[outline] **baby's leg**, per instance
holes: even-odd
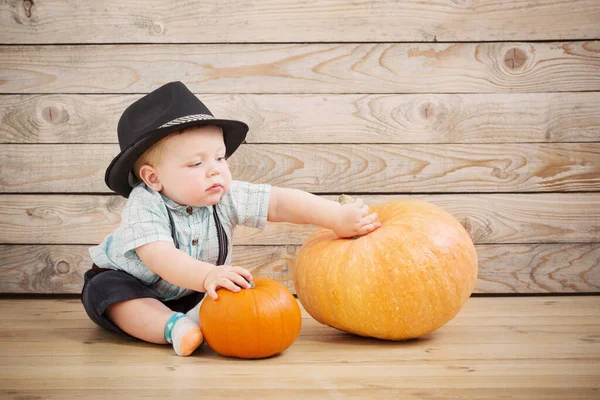
[[[153,343],[164,344],[167,342],[164,336],[164,329],[167,321],[173,315],[173,311],[156,299],[152,298],[138,298],[113,304],[106,309],[105,313],[117,326],[130,335],[142,340]]]
[[[132,336],[148,342],[160,344],[172,343],[177,354],[187,356],[202,344],[203,336],[199,327],[195,322],[183,314],[174,312],[155,298],[138,298],[113,304],[106,309],[105,314],[111,320],[121,329]]]
[[[82,293],[82,302],[87,314],[97,325],[128,337],[132,336],[153,343],[172,343],[177,355],[189,355],[202,343],[203,338],[199,325],[181,313],[177,313],[154,297],[154,293],[138,280],[125,272],[119,271],[97,271],[93,268],[85,273],[84,286]],[[177,306],[172,309],[179,310]]]

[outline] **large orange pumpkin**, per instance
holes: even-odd
[[[318,321],[341,330],[359,335],[391,340],[402,340],[419,337],[436,330],[455,317],[470,296],[476,284],[478,265],[476,250],[469,235],[457,219],[439,207],[420,200],[396,200],[372,206],[371,211],[377,212],[381,227],[367,235],[349,239],[340,239],[329,229],[320,229],[308,238],[298,252],[293,272],[293,278],[298,297],[308,313]]]
[[[301,327],[301,313],[298,303],[289,290],[279,282],[266,278],[255,278],[251,283],[253,287],[249,289],[243,289],[236,293],[223,289],[218,289],[218,299],[214,300],[209,297],[204,300],[200,308],[200,326],[207,344],[218,353],[224,356],[244,358],[264,358],[281,352],[291,346],[299,334]]]

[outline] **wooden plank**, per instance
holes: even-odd
[[[600,243],[600,192],[594,193],[503,194],[459,195],[382,195],[360,196],[368,205],[403,198],[418,198],[438,205],[456,217],[477,244],[506,243]],[[0,195],[0,244],[84,244],[97,243],[118,226],[125,199],[117,196],[77,195]],[[235,228],[234,243],[241,245],[299,245],[317,228],[311,225],[299,225],[284,223],[269,223],[263,231],[242,226]],[[338,195],[322,197],[336,201]]]
[[[480,268],[478,276],[477,293],[545,293],[560,292],[564,293],[581,292],[591,292],[600,293],[600,242],[591,244],[575,244],[571,245],[561,244],[507,245],[479,245],[477,249]]]
[[[140,389],[160,389],[173,386],[201,390],[242,391],[249,387],[257,387],[267,390],[307,389],[317,387],[323,391],[336,392],[341,387],[349,389],[365,389],[369,387],[395,388],[436,387],[448,388],[465,385],[487,389],[500,389],[498,379],[511,388],[530,387],[558,388],[571,387],[595,388],[600,375],[598,366],[586,360],[566,362],[527,360],[498,361],[496,366],[492,361],[468,361],[466,366],[443,363],[402,363],[383,360],[373,365],[359,363],[360,358],[365,356],[362,351],[347,365],[337,362],[308,365],[287,364],[283,359],[277,364],[263,364],[255,361],[250,369],[247,365],[233,365],[227,360],[215,367],[205,361],[193,363],[183,362],[175,368],[176,373],[167,373],[168,369],[157,363],[146,365],[123,365],[116,368],[109,365],[95,366],[86,366],[83,373],[81,362],[57,365],[44,363],[35,367],[0,367],[0,385],[16,390],[29,389],[33,387],[69,390],[84,388],[80,381],[88,377],[85,388],[98,390],[106,387],[123,390],[130,390],[132,396]],[[561,354],[580,354],[589,348],[596,355],[599,347],[591,345],[579,345],[574,348],[561,350]],[[543,347],[539,345],[522,353],[540,355]],[[518,346],[497,346],[501,349],[515,350]],[[168,352],[165,345],[159,357],[163,359]],[[316,342],[311,348],[320,349],[324,344]],[[228,382],[224,382],[226,376],[236,376]],[[481,346],[474,346],[476,350],[481,350]],[[350,351],[349,345],[343,352]],[[402,353],[397,349],[393,354]],[[312,354],[304,357],[312,359]],[[298,375],[306,375],[302,380]],[[355,341],[352,347],[358,346]],[[543,346],[553,348],[557,346]]]
[[[175,357],[170,347],[128,341],[95,326],[85,314],[79,300],[0,300],[0,318],[8,323],[0,325],[0,393],[14,398],[40,394],[50,399],[98,398],[110,394],[125,398],[146,395],[151,398],[167,393],[166,389],[176,384],[179,398],[197,398],[198,391],[219,395],[227,392],[243,390],[245,398],[298,398],[337,398],[342,397],[379,399],[387,398],[430,399],[448,398],[485,399],[500,398],[555,399],[570,398],[595,399],[600,381],[600,296],[581,297],[507,298],[470,298],[456,318],[437,331],[420,339],[403,342],[388,342],[349,335],[320,324],[308,317],[304,318],[301,334],[293,345],[282,354],[268,359],[251,361],[220,357],[205,345],[190,358]],[[565,325],[565,319],[571,321],[574,316],[580,316],[582,323]],[[475,326],[465,325],[464,320],[476,322]],[[227,376],[236,378],[227,382]]]
[[[600,186],[600,143],[550,143],[546,144],[392,144],[280,144],[242,145],[230,160],[230,168],[235,179],[252,182],[261,182],[318,193],[345,192],[377,193],[512,192],[597,191]],[[105,168],[119,152],[119,146],[115,144],[0,144],[0,193],[69,193],[111,193],[104,181]]]
[[[436,143],[584,142],[598,141],[600,137],[600,92],[581,92],[577,93],[485,94],[347,95],[220,95],[208,94],[199,96],[216,117],[244,120],[251,127],[245,142],[254,143]],[[0,143],[117,143],[116,127],[120,115],[127,106],[142,96],[138,95],[52,95],[5,95],[0,97]]]
[[[581,317],[577,319],[570,318],[570,324],[559,324],[544,317],[547,323],[543,324],[543,319],[539,319],[533,324],[528,323],[517,326],[495,319],[494,324],[480,325],[468,325],[460,323],[453,323],[452,329],[446,329],[444,332],[446,344],[456,345],[462,343],[467,332],[473,336],[471,344],[487,344],[488,337],[494,334],[502,334],[505,338],[503,344],[520,344],[520,338],[520,334],[527,334],[528,338],[549,344],[558,344],[573,341],[591,341],[593,334],[582,334],[582,328],[589,331],[600,325],[600,317],[589,317],[588,322]],[[29,317],[18,321],[8,320],[3,323],[4,327],[0,341],[0,346],[10,343],[39,342],[39,337],[46,328],[47,321]],[[336,340],[342,342],[345,338],[340,338],[339,331],[334,329],[323,329],[323,325],[317,322],[308,315],[302,319],[302,330],[299,337],[310,339],[318,335],[319,339],[325,343]],[[75,340],[89,334],[89,320],[85,314],[79,319],[60,320],[60,326],[55,333],[66,339]],[[98,341],[106,341],[106,336],[99,329],[91,340]],[[110,361],[108,356],[101,356],[93,361],[98,365]],[[28,360],[17,360],[16,366],[27,366],[32,361]],[[22,331],[18,331],[25,323],[27,328]],[[39,314],[40,310],[33,310],[34,315]],[[515,330],[519,335],[515,335]]]
[[[278,44],[224,44],[178,46],[170,45],[132,45],[0,46],[0,93],[146,93],[169,81],[183,79],[190,89],[198,93],[453,93],[600,91],[600,41],[581,42],[489,43],[424,43]]]
[[[536,296],[524,297],[504,296],[502,297],[472,297],[467,301],[458,317],[451,321],[451,326],[475,327],[507,325],[509,327],[521,326],[534,327],[558,325],[562,327],[570,325],[599,325],[598,304],[600,296]],[[1,306],[7,305],[1,310],[4,321],[0,328],[9,328],[19,326],[23,321],[36,322],[43,326],[45,321],[52,321],[61,326],[83,327],[76,321],[83,321],[90,322],[88,316],[82,311],[80,302],[73,299],[9,299],[1,298]],[[312,320],[311,316],[306,312],[300,302],[303,326],[308,327],[307,319]],[[329,330],[325,333],[322,329],[320,334],[338,333],[338,330]],[[323,327],[319,323],[313,321],[310,326]],[[301,332],[302,336],[306,333],[304,328]],[[586,298],[595,300],[585,301]]]
[[[589,331],[600,324],[600,316],[560,316],[567,319],[560,324],[555,318],[532,316],[532,320],[520,323],[518,327],[512,324],[508,317],[478,316],[470,314],[461,319],[455,319],[452,323],[453,329],[444,331],[448,344],[460,344],[464,339],[465,332],[478,333],[472,340],[476,344],[485,344],[488,336],[493,331],[504,331],[505,344],[517,344],[519,340],[512,335],[516,329],[520,333],[526,333],[531,336],[537,336],[538,340],[554,344],[565,342],[567,338],[590,339],[590,335],[581,336],[580,331],[582,327]],[[47,328],[45,319],[40,320],[39,316],[45,308],[31,306],[19,307],[19,311],[23,313],[27,310],[31,310],[31,314],[25,317],[6,320],[3,324],[4,330],[0,343],[31,342],[37,342],[41,331]],[[53,320],[60,321],[60,334],[66,338],[73,338],[82,337],[89,328],[89,319],[87,315],[75,314],[75,318],[66,319],[62,318]],[[313,337],[317,335],[325,341],[337,338],[339,331],[334,329],[324,330],[322,324],[314,320],[306,311],[301,309],[302,315],[302,330],[299,336],[306,337]],[[93,340],[103,341],[107,339],[99,329]],[[96,363],[108,362],[109,356],[95,358]],[[28,329],[18,334],[18,330],[23,324],[26,319]],[[541,337],[546,331],[552,331],[552,337]],[[33,304],[40,305],[34,301],[40,298],[31,297]],[[27,361],[23,360],[20,365],[26,365]],[[481,317],[486,317],[485,322],[481,321]],[[482,297],[473,297],[473,299],[482,299]],[[507,298],[503,296],[494,298]],[[479,323],[475,322],[479,317]],[[533,298],[528,296],[523,298]]]
[[[338,389],[364,389],[368,388],[405,389],[420,387],[431,389],[467,386],[496,391],[499,396],[506,386],[513,388],[556,388],[573,387],[594,389],[599,378],[598,366],[586,360],[566,362],[559,361],[515,360],[507,362],[481,361],[468,361],[466,366],[448,363],[403,363],[382,361],[373,365],[359,364],[358,358],[365,355],[361,352],[349,366],[336,362],[313,365],[286,364],[282,359],[279,364],[265,365],[254,361],[251,369],[246,365],[233,365],[227,360],[215,367],[201,361],[194,363],[184,362],[169,369],[155,362],[149,365],[123,365],[116,368],[109,365],[82,367],[84,363],[76,359],[69,365],[52,365],[46,362],[36,367],[0,367],[0,386],[19,391],[33,387],[68,390],[84,389],[98,390],[107,387],[131,392],[127,396],[135,396],[139,389],[161,389],[174,386],[197,390],[243,391],[250,387],[279,391],[281,396],[289,389],[314,391],[315,387],[326,393],[337,393]],[[572,349],[562,349],[561,354],[579,354],[590,348],[595,354],[599,351],[592,345],[579,345]],[[532,350],[523,352],[528,354],[543,355],[543,347],[539,345]],[[158,357],[165,359],[168,351],[164,345]],[[497,346],[502,350],[516,350],[517,346]],[[237,377],[225,383],[227,376]],[[312,345],[318,350],[322,344]],[[83,386],[82,380],[90,381]],[[543,346],[552,349],[558,346]],[[46,346],[56,344],[50,341]],[[367,398],[377,399],[376,395]],[[474,349],[481,351],[481,346]],[[351,351],[345,347],[344,352]]]
[[[386,399],[429,400],[449,399],[474,400],[495,400],[499,398],[529,400],[597,400],[598,391],[596,387],[586,388],[575,387],[557,388],[500,388],[484,389],[479,387],[454,389],[450,388],[390,388],[338,389],[334,391],[308,387],[304,389],[271,390],[244,388],[243,393],[244,399],[279,400],[283,397],[287,400],[326,399],[334,398],[363,400],[368,398],[373,400]],[[0,397],[11,398],[16,395],[24,399],[67,400],[81,400],[128,399],[139,397],[145,399],[161,399],[168,398],[173,395],[173,389],[136,389],[134,393],[123,394],[123,390],[106,388],[100,389],[32,389],[25,388],[17,390],[0,390]],[[194,400],[198,398],[198,389],[181,389],[177,388],[177,398],[183,400]],[[203,398],[221,398],[228,388],[212,390],[201,389]]]
[[[479,262],[478,281],[474,293],[553,293],[600,292],[600,243],[586,244],[534,244],[476,245]],[[92,266],[88,251],[89,245],[0,245],[0,254],[4,254],[0,261],[0,293],[80,293],[83,282],[83,274]],[[254,277],[267,277],[281,282],[295,293],[291,274],[299,246],[235,246],[231,263],[251,270]]]
[[[120,2],[116,0],[104,0],[102,7],[85,3],[78,4],[57,0],[48,0],[41,2],[5,2],[0,10],[0,23],[3,27],[0,36],[1,43],[120,43],[275,42],[414,41],[445,41],[534,40],[599,38],[600,32],[597,23],[600,19],[600,8],[595,0],[524,1],[512,0],[498,2],[493,0],[440,2],[436,1],[413,2],[377,1],[364,0],[350,2],[335,0],[324,3],[309,2],[301,3],[291,0],[245,2],[235,7],[225,7],[217,1],[204,2],[192,1],[181,5],[162,0]]]

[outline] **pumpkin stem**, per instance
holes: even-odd
[[[250,289],[254,289],[256,285],[255,285],[254,281],[250,281],[249,284],[250,282]]]
[[[352,203],[356,202],[355,201],[355,199],[350,196],[343,194],[339,197],[338,202],[342,205]]]

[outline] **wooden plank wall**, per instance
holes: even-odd
[[[0,4],[0,293],[77,293],[90,262],[87,250],[118,225],[124,200],[110,193],[103,183],[104,168],[117,152],[116,122],[127,104],[170,80],[183,80],[219,117],[244,119],[251,127],[247,141],[231,159],[234,178],[307,190],[332,199],[341,193],[357,194],[370,203],[405,197],[418,197],[444,207],[458,218],[475,240],[481,262],[476,293],[575,293],[600,291],[600,2],[596,0],[430,0],[418,2],[385,0],[339,0],[299,2],[292,0],[231,2],[150,0],[88,2],[14,0]],[[233,263],[253,269],[256,275],[277,278],[293,289],[289,275],[297,249],[314,227],[272,224],[263,232],[238,229]]]

